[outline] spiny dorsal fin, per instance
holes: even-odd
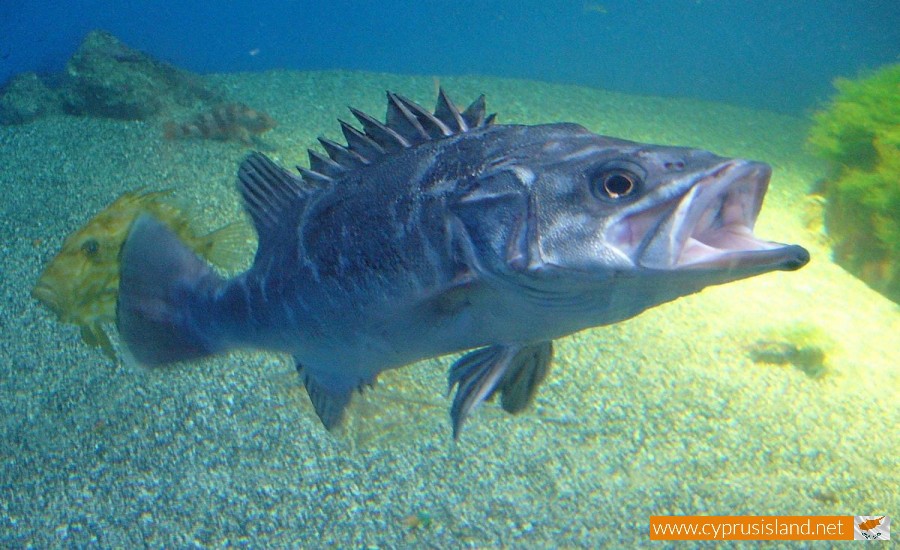
[[[363,130],[367,136],[376,142],[388,153],[397,152],[412,145],[402,136],[402,135],[392,128],[378,121],[369,115],[351,107],[351,112],[363,126]]]
[[[485,121],[485,112],[486,107],[485,102],[485,97],[482,93],[462,114],[462,117],[466,122],[470,128],[474,128],[484,125]]]
[[[445,124],[434,115],[421,106],[408,99],[395,93],[394,97],[404,105],[408,111],[414,115],[421,126],[428,134],[430,138],[435,139],[452,135],[453,131]]]
[[[438,99],[435,111],[435,116],[449,127],[455,133],[468,131],[468,126],[466,122],[462,117],[461,111],[456,107],[444,90],[440,87]]]
[[[339,120],[343,134],[348,144],[347,149],[358,154],[369,162],[385,154],[385,150],[380,145],[360,131],[344,121]]]
[[[429,135],[421,125],[416,117],[398,97],[396,94],[387,92],[388,104],[386,115],[386,124],[402,136],[411,144],[417,144],[430,139]]]
[[[311,149],[308,149],[308,153],[310,164],[310,170],[329,177],[334,178],[339,176],[347,170],[340,164],[329,157]]]
[[[334,161],[345,167],[356,167],[368,164],[368,161],[359,154],[331,140],[321,137],[318,140],[326,152]]]
[[[362,131],[343,121],[339,121],[347,145],[343,146],[324,138],[318,138],[327,156],[310,151],[310,169],[298,168],[303,178],[325,183],[361,166],[371,164],[383,157],[431,140],[435,140],[470,131],[476,128],[493,125],[494,115],[486,116],[484,94],[475,100],[465,111],[459,111],[441,87],[434,114],[406,97],[391,92],[387,92],[387,114],[383,123],[371,116],[351,107],[350,111],[362,126]]]
[[[318,185],[324,186],[330,184],[333,180],[330,176],[305,168],[297,166],[297,170],[300,174],[304,181],[311,182]]]

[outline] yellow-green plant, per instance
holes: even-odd
[[[833,171],[823,189],[826,199],[825,216],[827,230],[834,244],[834,257],[837,262],[894,301],[900,303],[900,64],[885,67],[867,77],[857,80],[838,79],[835,83],[838,93],[828,108],[815,114],[808,141],[815,153],[833,162]]]
[[[887,66],[868,76],[857,80],[839,78],[833,83],[838,93],[827,108],[814,114],[814,124],[809,133],[808,141],[814,152],[840,165],[871,169],[878,160],[874,144],[876,138],[892,133],[896,135],[900,126],[900,64]]]

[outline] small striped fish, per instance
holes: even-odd
[[[210,110],[199,114],[189,121],[181,123],[170,121],[164,125],[164,138],[169,139],[181,139],[192,138],[209,139],[225,141],[237,141],[249,145],[253,144],[253,136],[261,134],[275,127],[277,122],[266,114],[251,108],[242,103],[224,103],[216,106]]]

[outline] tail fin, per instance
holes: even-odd
[[[143,214],[135,220],[120,253],[120,279],[117,309],[117,326],[123,343],[140,364],[154,366],[203,357],[225,349],[220,339],[210,325],[211,309],[214,292],[225,283],[211,268],[198,257],[167,227],[148,214]]]

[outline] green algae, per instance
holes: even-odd
[[[814,115],[814,124],[808,136],[808,144],[815,153],[833,163],[832,174],[823,185],[822,193],[826,197],[825,223],[833,244],[834,258],[837,263],[895,302],[900,303],[900,100],[900,64],[885,67],[869,76],[858,80],[838,79],[835,83],[838,93],[828,108]]]

